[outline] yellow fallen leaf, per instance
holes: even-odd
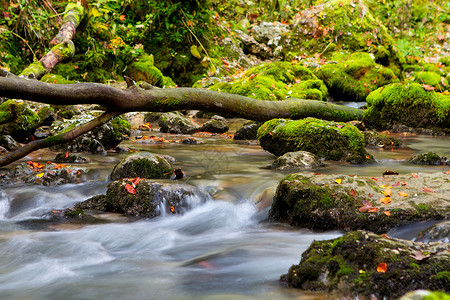
[[[383,197],[385,198],[381,198],[380,201],[381,202],[385,204],[389,204],[391,201],[391,197]]]
[[[45,173],[44,172],[36,174],[37,179],[38,178],[41,178]]]
[[[338,184],[341,184],[342,180],[342,179],[339,178],[334,181]]]
[[[383,185],[379,185],[380,188],[391,189],[392,187],[393,186]]]
[[[406,197],[409,195],[405,192],[399,192],[399,195],[402,197]]]
[[[387,198],[388,197],[392,196],[392,190],[390,188],[386,188],[388,189],[385,189],[384,194]]]

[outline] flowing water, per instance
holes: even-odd
[[[238,144],[224,137],[214,138],[197,138],[204,143],[196,145],[184,145],[177,143],[156,145],[133,139],[124,144],[136,149],[174,156],[177,160],[176,165],[187,173],[186,181],[213,194],[213,199],[197,206],[183,215],[168,215],[149,220],[132,221],[119,215],[109,214],[101,215],[102,221],[87,224],[77,220],[69,222],[51,217],[51,211],[67,208],[92,196],[105,193],[108,182],[107,178],[113,166],[126,154],[89,155],[91,162],[83,184],[53,187],[27,186],[23,185],[3,186],[0,191],[0,299],[325,299],[326,295],[311,294],[280,286],[278,277],[287,272],[288,268],[299,261],[301,256],[313,240],[330,239],[340,236],[342,232],[315,232],[272,223],[266,221],[268,208],[258,209],[254,200],[271,194],[266,192],[276,187],[277,181],[287,174],[263,168],[274,160],[274,156],[262,150],[259,146]],[[450,137],[402,136],[405,147],[394,151],[370,150],[379,163],[367,166],[355,166],[327,161],[325,167],[309,172],[378,176],[387,169],[403,173],[448,171],[442,167],[408,165],[404,161],[412,155],[432,150],[441,155],[450,156]],[[27,158],[45,161],[53,158],[55,154],[48,151],[41,151]],[[398,230],[399,236],[414,235],[415,227]]]

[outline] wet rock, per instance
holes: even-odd
[[[450,175],[439,173],[419,173],[417,178],[406,175],[394,175],[371,178],[342,175],[314,175],[298,173],[288,175],[279,183],[269,215],[272,219],[300,227],[321,230],[332,230],[337,229],[346,231],[359,229],[368,230],[378,233],[383,233],[396,226],[420,221],[445,219],[450,217],[449,203],[450,197],[448,190]],[[391,197],[385,197],[384,192],[390,186]]]
[[[39,125],[40,120],[37,114],[32,111],[26,103],[12,100],[8,100],[0,104],[0,135],[9,135],[15,140],[19,142],[23,142],[30,137]]]
[[[59,163],[88,163],[89,161],[90,160],[80,155],[72,153],[58,153],[55,158],[54,161],[54,162]]]
[[[71,209],[66,211],[66,215],[71,216],[76,216],[84,214],[84,210],[97,210],[121,213],[127,216],[150,218],[166,214],[180,214],[201,203],[205,202],[209,197],[194,186],[184,183],[167,180],[152,180],[142,179],[133,187],[134,193],[130,193],[127,189],[127,185],[131,185],[132,181],[128,179],[113,181],[109,186],[106,195],[96,196],[76,205]]]
[[[120,142],[128,138],[128,136],[131,132],[131,125],[126,121],[118,117],[71,141],[65,144],[54,146],[50,148],[55,151],[80,152],[86,151],[92,153],[104,153],[106,150],[115,148]],[[85,114],[69,120],[61,121],[57,121],[52,124],[51,134],[54,135],[60,132],[72,129],[81,124],[88,122],[94,118],[94,113],[90,114]]]
[[[244,68],[250,67],[253,63],[248,59],[243,50],[242,42],[238,40],[234,40],[230,38],[226,38],[222,41],[223,43],[224,51],[227,55],[228,60],[235,62],[239,65]],[[212,83],[208,84],[211,85],[215,83],[217,83],[217,81],[221,81],[221,79],[214,77],[212,79]]]
[[[274,49],[280,45],[282,34],[289,32],[289,26],[278,22],[263,22],[260,24],[252,27],[252,32],[254,37],[258,42],[263,43]]]
[[[37,128],[33,135],[34,139],[43,139],[48,137],[52,134],[50,134],[51,128],[50,126],[39,126],[41,127]]]
[[[201,131],[215,133],[224,133],[228,131],[229,127],[225,118],[222,117],[217,115],[214,115],[211,119],[203,124],[198,130]]]
[[[354,231],[334,240],[316,241],[303,253],[299,264],[291,266],[288,273],[282,276],[281,280],[290,286],[308,290],[325,291],[337,298],[346,297],[364,299],[395,299],[410,291],[420,289],[428,289],[449,292],[450,288],[448,274],[450,267],[450,245],[446,243],[434,243],[426,244],[391,238],[364,231]]]
[[[373,157],[366,152],[363,134],[354,126],[348,123],[344,123],[320,120],[313,118],[307,118],[295,121],[280,119],[273,119],[263,124],[258,130],[257,136],[263,149],[276,155],[280,156],[288,152],[307,151],[312,153],[322,158],[333,160],[343,160],[352,163],[363,163],[374,162]]]
[[[162,114],[157,122],[160,127],[160,131],[166,133],[174,133],[191,134],[195,132],[199,129],[199,125],[189,118],[185,117],[179,112],[171,112]]]
[[[247,125],[245,124],[240,128],[235,133],[233,138],[236,140],[253,140],[257,139],[257,132],[258,128],[263,124],[260,122],[253,122]]]
[[[363,133],[365,141],[366,147],[373,148],[386,148],[388,149],[398,147],[401,145],[400,141],[396,138],[389,135],[388,134],[378,133],[374,131],[364,131]]]
[[[0,153],[5,153],[9,152],[7,149],[2,146],[0,146]]]
[[[84,169],[65,165],[52,163],[42,164],[30,161],[29,162],[20,164],[13,168],[6,174],[0,178],[0,182],[14,184],[23,183],[50,186],[73,183],[80,183],[84,180],[83,175],[85,171]]]
[[[145,114],[143,122],[145,123],[150,122],[154,122],[159,120],[159,118],[165,113],[155,112],[150,112]]]
[[[0,145],[9,151],[14,151],[20,148],[20,146],[11,136],[7,135],[0,135]]]
[[[398,299],[401,300],[440,300],[447,299],[450,295],[443,292],[437,291],[420,290],[416,290],[416,291],[409,292],[405,295]]]
[[[323,164],[317,156],[309,152],[303,151],[299,151],[295,152],[289,152],[279,157],[274,161],[270,167],[283,171],[288,170],[308,168],[313,168],[323,166]]]
[[[368,53],[361,53],[357,52],[347,56],[343,56],[339,53],[330,59],[335,63],[329,63],[321,67],[316,74],[319,79],[323,80],[328,89],[330,96],[335,99],[343,101],[365,101],[370,92],[375,90],[379,87],[398,81],[397,77],[392,70],[376,63]]]
[[[251,54],[255,55],[261,58],[266,59],[272,56],[272,50],[264,44],[259,43],[252,37],[246,34],[240,30],[235,30],[237,34],[239,39],[241,40],[244,45],[245,50]]]
[[[429,228],[428,228],[421,232],[421,238],[420,240],[424,242],[436,241],[440,241],[445,243],[449,243],[450,241],[450,221],[445,221],[438,223]]]
[[[194,138],[185,138],[187,139],[183,139],[179,142],[183,144],[194,145],[199,143],[198,140],[197,140]]]
[[[427,165],[450,165],[450,158],[448,158],[444,156],[440,156],[437,154],[433,152],[430,152],[426,153],[414,156],[409,159],[408,162],[412,164]]]
[[[59,106],[55,106],[56,114],[58,117],[66,119],[72,119],[72,117],[79,115],[83,114],[82,113],[79,107],[72,105],[65,105]]]
[[[317,100],[327,100],[328,91],[322,80],[318,79],[314,73],[300,64],[293,64],[289,62],[277,61],[258,65],[247,70],[244,75],[230,82],[223,82],[215,84],[209,87],[212,90],[241,95],[256,99],[267,100],[284,100],[288,98],[308,99]]]
[[[169,179],[174,170],[173,166],[164,158],[158,155],[146,152],[140,152],[142,153],[132,154],[125,158],[116,165],[113,170],[110,176],[111,180],[118,180],[124,178],[133,178],[137,177],[151,179]]]
[[[450,128],[450,104],[449,106],[450,96],[430,91],[425,90],[423,86],[417,83],[393,83],[380,88],[370,93],[367,98],[367,108],[364,113],[364,121],[366,125],[372,128],[383,129],[389,129],[395,125],[400,124],[415,128],[431,128],[436,127],[446,129]]]

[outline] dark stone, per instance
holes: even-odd
[[[253,140],[257,139],[257,132],[258,128],[263,124],[259,122],[255,123],[253,123],[246,125],[245,125],[239,129],[238,129],[234,135],[234,139],[237,140]]]
[[[186,117],[179,113],[169,112],[171,113],[166,113],[160,116],[158,123],[160,127],[160,131],[166,133],[172,133],[191,134],[197,131],[200,126],[192,120]]]
[[[365,141],[366,147],[375,148],[384,148],[389,149],[398,147],[401,145],[400,141],[396,138],[382,133],[378,133],[374,131],[364,131],[363,133]]]
[[[450,165],[450,158],[448,158],[444,156],[440,156],[437,154],[433,152],[427,152],[429,153],[422,154],[412,157],[407,161],[412,164],[427,165]]]
[[[354,231],[334,240],[316,241],[303,253],[299,264],[291,266],[288,273],[282,276],[281,280],[292,287],[316,291],[325,291],[332,294],[337,299],[351,298],[368,299],[396,299],[409,291],[420,289],[449,292],[450,288],[449,272],[450,268],[450,245],[446,243],[432,243],[426,244],[391,238],[364,231]],[[386,264],[386,270],[378,269],[381,263]],[[423,260],[421,255],[426,256]]]
[[[66,153],[58,153],[55,158],[54,161],[54,162],[61,163],[86,163],[90,161],[86,158],[77,154],[69,153],[67,153],[67,157],[66,158]]]
[[[220,116],[216,115],[214,115],[211,119],[203,124],[198,130],[203,132],[220,133],[224,133],[228,131],[229,127],[227,124],[226,119]]]
[[[14,151],[20,148],[20,146],[11,136],[7,135],[0,135],[0,146],[4,147],[5,148],[9,151]]]

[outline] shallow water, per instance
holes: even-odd
[[[215,198],[198,205],[184,215],[173,215],[134,222],[114,214],[104,215],[105,223],[87,224],[78,221],[68,222],[50,218],[51,211],[64,209],[88,198],[105,192],[108,182],[107,177],[114,164],[127,154],[87,155],[91,160],[84,184],[53,187],[25,186],[3,186],[0,191],[0,299],[324,299],[326,295],[309,294],[280,286],[278,278],[297,262],[313,240],[329,239],[341,236],[340,232],[315,232],[266,222],[267,208],[259,211],[253,201],[268,188],[276,188],[277,182],[287,174],[263,168],[276,158],[256,145],[241,145],[223,137],[215,138],[197,138],[204,143],[197,145],[184,145],[176,143],[153,145],[133,139],[123,144],[132,148],[171,155],[177,159],[176,165],[187,173],[186,181],[213,194]],[[394,151],[378,149],[370,150],[379,164],[358,166],[329,162],[322,168],[309,171],[314,172],[370,176],[379,176],[387,169],[401,173],[448,171],[442,167],[409,165],[404,161],[412,155],[432,150],[442,155],[450,156],[450,137],[413,136],[400,138],[406,143],[405,147]],[[393,231],[393,235],[411,238],[420,230],[415,225]],[[46,160],[54,158],[54,153],[42,151],[29,158]],[[171,136],[172,140],[183,136]]]

